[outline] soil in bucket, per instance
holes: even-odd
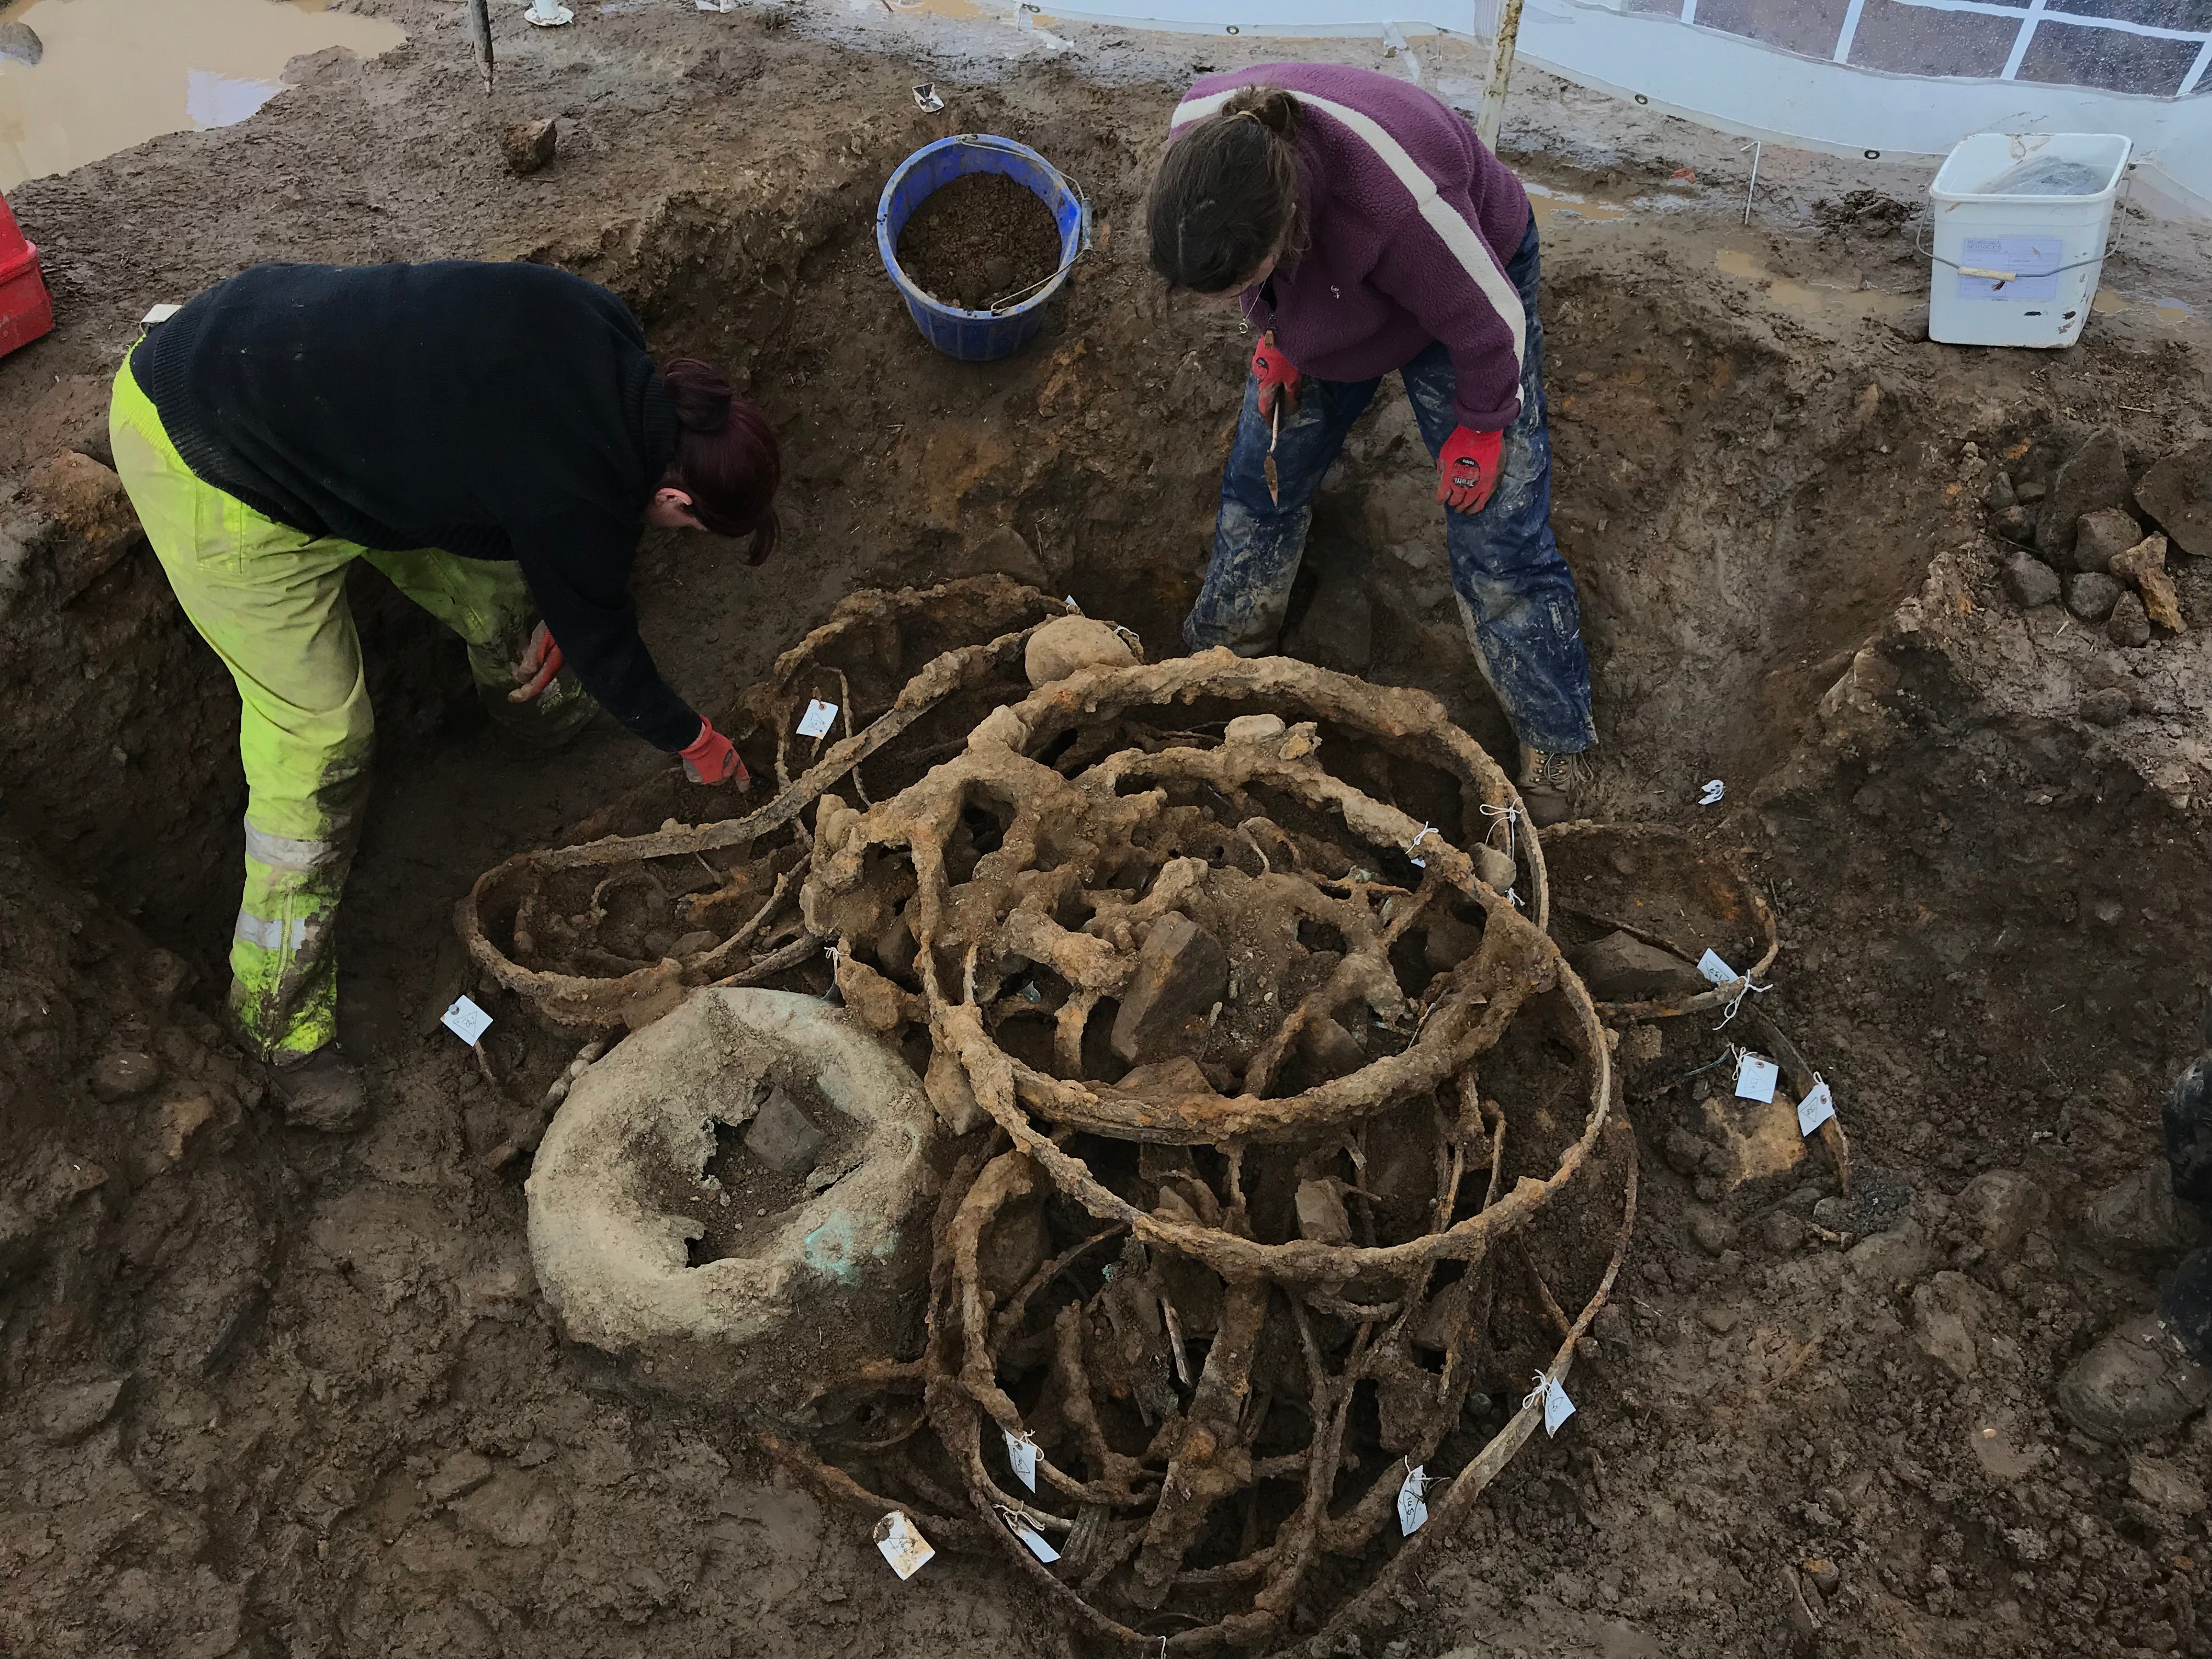
[[[961,175],[927,197],[908,220],[897,245],[896,259],[908,278],[940,303],[966,310],[985,310],[1049,278],[1060,265],[1060,234],[1053,214],[1042,199],[1024,185],[1001,173],[976,173]]]

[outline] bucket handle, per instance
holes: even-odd
[[[963,134],[956,140],[961,144],[997,151],[1042,165],[1048,173],[1075,199],[1079,210],[1079,238],[1075,252],[1063,258],[1054,272],[993,301],[988,308],[994,316],[1015,307],[1039,291],[1061,278],[1092,247],[1092,210],[1086,193],[1070,175],[1036,152],[982,135]]]
[[[2044,278],[2101,264],[2118,251],[2120,224],[2118,209],[2125,204],[2131,194],[2133,174],[2131,162],[2123,177],[2114,205],[2114,222],[2103,251],[2098,255],[2046,270],[2003,271],[1965,265],[1936,254],[1925,239],[1932,228],[1932,214],[1925,210],[1915,221],[1914,251],[1968,277],[1988,280],[1999,286],[2024,278]]]

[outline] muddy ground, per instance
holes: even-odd
[[[2152,1290],[2164,1258],[2113,1255],[2083,1231],[2085,1200],[2156,1153],[2156,1103],[2208,988],[2206,653],[2200,630],[2124,651],[2051,605],[2024,615],[2002,589],[1982,496],[1995,471],[2039,480],[2098,427],[2116,428],[2132,475],[2211,426],[2201,234],[2132,216],[2084,344],[2051,356],[1938,348],[1916,325],[1911,173],[1770,150],[1748,231],[1736,144],[1527,76],[1505,129],[1507,155],[1541,185],[1559,533],[1582,585],[1597,685],[1600,809],[1746,846],[1781,915],[1784,950],[1764,1008],[1833,1084],[1860,1170],[1859,1202],[1840,1204],[1819,1156],[1747,1176],[1717,1104],[1669,1080],[1728,1040],[1689,1019],[1630,1087],[1648,1178],[1637,1249],[1561,1436],[1521,1455],[1453,1553],[1358,1650],[1389,1654],[2158,1653],[2207,1650],[2206,1429],[2124,1457],[2069,1434],[2051,1404],[2056,1372]],[[0,1650],[54,1655],[602,1656],[1081,1651],[993,1565],[948,1556],[902,1587],[870,1547],[866,1524],[781,1482],[733,1425],[646,1395],[549,1328],[524,1252],[520,1176],[481,1170],[507,1111],[434,1016],[459,983],[449,910],[477,873],[658,773],[665,761],[609,728],[554,760],[510,756],[470,708],[460,651],[362,572],[357,599],[382,726],[381,781],[344,915],[346,1036],[371,1066],[374,1120],[345,1139],[284,1130],[214,1024],[240,842],[234,697],[142,546],[58,534],[23,496],[0,574]],[[499,91],[482,95],[444,6],[389,0],[410,41],[368,64],[331,56],[244,127],[169,138],[17,193],[64,319],[58,335],[0,363],[0,465],[15,483],[65,448],[101,457],[102,388],[142,313],[259,258],[538,258],[621,291],[663,348],[726,362],[781,427],[793,476],[785,552],[758,571],[696,541],[649,538],[638,579],[646,631],[675,686],[714,714],[847,590],[1004,568],[1135,628],[1159,655],[1199,582],[1246,348],[1233,315],[1166,302],[1143,273],[1135,206],[1182,70],[1237,61],[1207,41],[1170,63],[1102,31],[1059,58],[1008,32],[1007,63],[849,50],[842,15],[609,6],[545,36],[501,16]],[[1101,245],[1024,355],[981,368],[933,356],[902,313],[876,260],[872,211],[890,167],[927,138],[971,126],[1036,144],[1091,191]],[[1419,441],[1395,390],[1358,432],[1319,511],[1291,651],[1437,692],[1486,744],[1505,739],[1450,607]],[[516,179],[496,148],[503,122],[557,116],[556,161]],[[2184,610],[2212,623],[2212,572],[2177,558]],[[155,1055],[159,1083],[100,1062],[122,1050]],[[929,77],[951,108],[921,115],[909,88]],[[1468,66],[1429,46],[1425,72],[1463,82]]]

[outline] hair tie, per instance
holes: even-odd
[[[1240,109],[1233,113],[1232,118],[1249,118],[1265,128],[1267,125],[1255,110],[1248,109]]]

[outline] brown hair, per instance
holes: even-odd
[[[1230,290],[1281,246],[1286,260],[1299,249],[1302,228],[1297,134],[1301,112],[1294,97],[1279,88],[1255,86],[1240,88],[1213,114],[1190,124],[1170,146],[1152,186],[1148,205],[1151,264],[1169,285],[1213,295]]]
[[[747,563],[759,565],[775,550],[781,530],[773,499],[781,480],[781,447],[772,427],[755,404],[736,395],[726,380],[710,366],[696,359],[679,358],[664,364],[660,374],[677,410],[680,428],[677,451],[662,481],[662,487],[679,489],[690,497],[690,512],[702,526],[718,536],[750,538]]]

